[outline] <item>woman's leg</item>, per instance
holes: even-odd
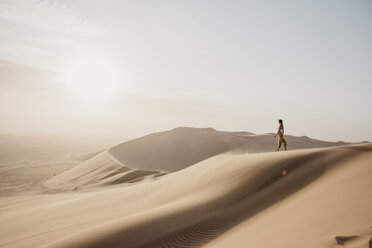
[[[282,139],[280,136],[279,138],[277,150],[278,152],[282,144]]]
[[[285,139],[283,138],[284,147],[287,152],[287,143]]]

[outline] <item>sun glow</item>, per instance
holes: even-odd
[[[64,71],[60,80],[73,90],[77,94],[82,97],[92,99],[103,98],[113,94],[119,89],[120,84],[120,80],[118,70],[107,60],[103,58],[89,56],[75,61],[68,66]]]

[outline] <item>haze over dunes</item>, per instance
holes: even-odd
[[[120,141],[179,126],[214,127],[219,130],[248,130],[258,134],[276,130],[276,120],[281,117],[290,133],[297,136],[305,134],[318,139],[334,141],[342,140],[356,142],[372,139],[372,117],[370,113],[372,85],[370,81],[372,64],[372,18],[370,1],[357,1],[337,0],[308,2],[302,1],[286,2],[272,1],[194,1],[135,1],[109,0],[105,2],[84,0],[71,1],[53,0],[1,0],[0,5],[0,110],[1,121],[0,134],[29,135],[69,135],[105,138],[110,137]]]
[[[212,129],[177,128],[172,130],[148,135],[81,158],[86,160],[44,181],[46,186],[63,191],[61,193],[4,197],[0,198],[0,224],[7,227],[0,230],[0,247],[241,247],[241,244],[257,247],[333,247],[337,245],[336,236],[346,237],[343,242],[346,247],[366,247],[371,236],[372,209],[372,184],[370,178],[372,171],[372,147],[369,143],[360,144],[331,143],[304,137],[289,137],[294,150],[286,152],[270,152],[273,147],[273,135],[256,135],[246,132],[225,132]],[[168,168],[167,173],[156,171],[155,168]],[[131,164],[127,166],[124,162],[130,154]],[[146,159],[137,160],[140,151]]]

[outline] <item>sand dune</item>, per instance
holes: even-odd
[[[76,191],[62,194],[0,198],[0,223],[3,228],[0,231],[0,247],[170,247],[337,247],[336,236],[346,236],[345,247],[366,247],[371,234],[369,229],[372,224],[372,179],[372,144],[362,144],[336,147],[290,151],[277,153],[273,152],[249,154],[244,150],[213,155],[209,149],[206,153],[211,157],[179,171],[127,187],[121,185],[107,186],[86,191]],[[87,178],[97,178],[97,184],[101,184],[105,179],[98,175],[107,175],[108,182],[112,182],[109,175],[113,173],[118,175],[128,169],[119,164],[106,160],[108,154],[102,153],[93,158],[97,163],[97,169],[87,168]],[[61,175],[52,183],[62,182],[67,174]],[[221,134],[211,130],[211,136]],[[84,177],[75,179],[87,182]],[[78,166],[79,172],[83,167]]]
[[[47,186],[54,189],[65,189],[69,190],[73,189],[75,190],[86,187],[124,183],[131,183],[145,180],[146,179],[151,179],[163,175],[164,173],[157,171],[141,171],[128,168],[116,162],[108,155],[106,151],[103,151],[98,154],[93,156],[81,164],[74,167],[47,180],[45,184]]]
[[[178,171],[196,163],[216,155],[231,151],[251,153],[275,151],[276,147],[276,143],[273,138],[274,134],[255,135],[248,132],[226,132],[214,130],[213,128],[183,128],[181,127],[168,131],[151,134],[131,141],[120,144],[107,151],[120,163],[124,164],[129,167],[140,170],[158,170],[168,172]],[[305,136],[298,137],[287,135],[286,138],[289,145],[289,149],[301,149],[345,145],[345,142],[328,142],[312,139]]]
[[[180,170],[204,160],[225,153],[251,153],[266,152],[275,150],[275,141],[272,134],[257,135],[247,132],[229,132],[217,131],[211,128],[177,128],[172,130],[148,135],[131,141],[120,144],[102,152],[96,153],[91,153],[80,157],[87,160],[79,165],[71,169],[49,179],[45,185],[53,189],[65,189],[69,190],[104,185],[123,183],[133,183],[146,180],[150,180],[166,174],[166,172],[172,172]],[[345,144],[344,142],[328,142],[302,137],[286,136],[291,149],[322,147],[335,146]]]

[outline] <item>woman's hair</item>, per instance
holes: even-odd
[[[278,120],[280,124],[284,124],[283,123],[282,119],[280,119]]]

